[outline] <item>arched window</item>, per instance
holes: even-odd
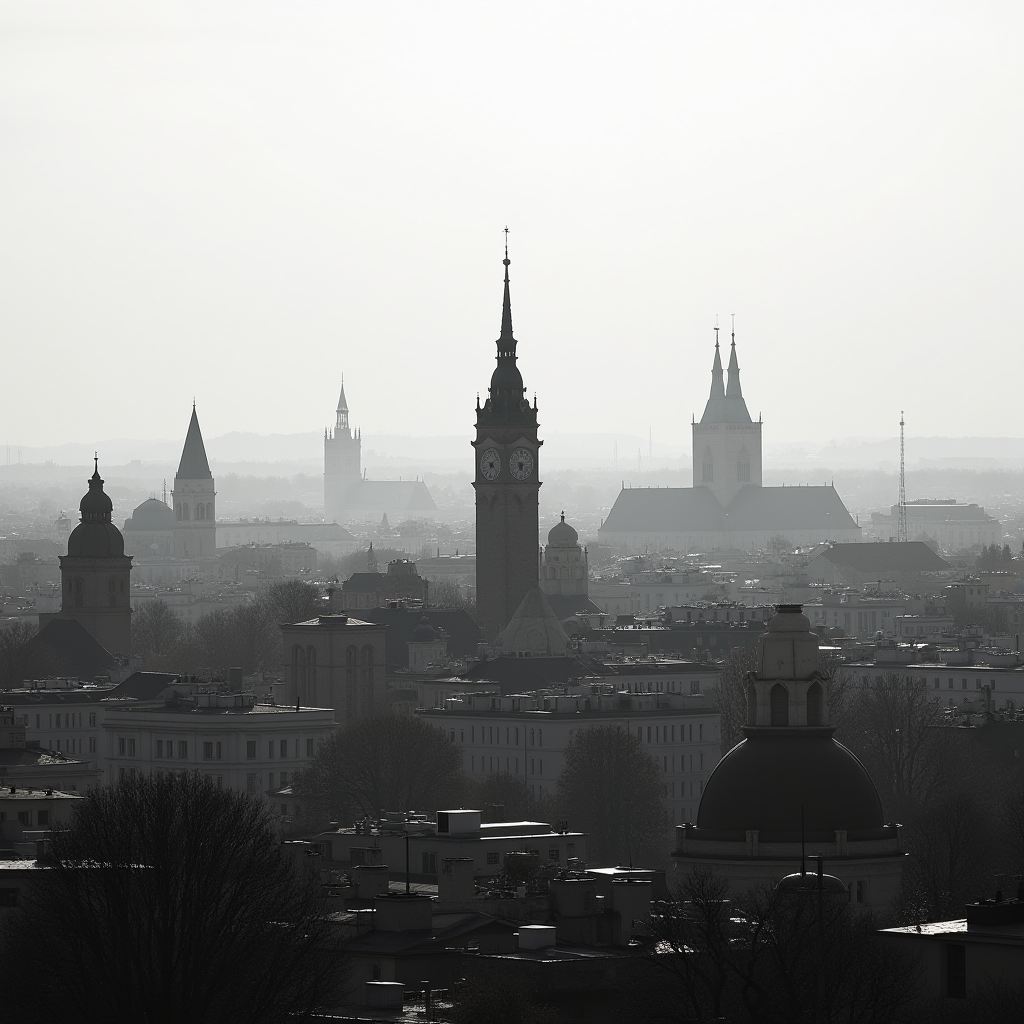
[[[203,520],[205,517],[205,508],[204,504],[200,503],[196,505],[196,520]]]
[[[808,689],[807,694],[807,724],[810,726],[819,726],[823,724],[823,691],[821,685],[815,681]]]
[[[750,482],[751,470],[751,463],[749,454],[744,447],[739,453],[737,465],[737,478],[738,482],[745,483]]]
[[[713,483],[713,456],[710,446],[706,446],[703,458],[702,469],[702,483]]]
[[[84,581],[80,578],[76,578],[74,585],[74,599],[75,607],[83,607],[84,601]]]
[[[756,688],[752,683],[747,686],[747,723],[750,727],[756,725],[756,709],[757,699]]]
[[[781,684],[775,684],[770,691],[770,725],[775,726],[789,726],[789,694],[787,688]]]
[[[190,510],[188,504],[182,504],[181,508],[182,512],[181,519],[188,521],[190,518]]]

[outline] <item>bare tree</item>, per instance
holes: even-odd
[[[219,788],[197,773],[133,777],[88,793],[66,831],[56,833],[52,860],[41,870],[21,912],[5,920],[0,967],[6,973],[5,1006],[12,1019],[19,1013],[80,1024],[113,1020],[205,1024],[305,1021],[331,998],[338,976],[318,886],[299,878],[291,862],[282,856],[269,817],[257,799]],[[45,985],[22,984],[42,971],[48,975]],[[59,962],[59,972],[45,969]]]
[[[471,786],[468,795],[474,806],[497,805],[504,807],[506,820],[548,820],[552,813],[550,802],[535,794],[531,794],[524,777],[506,771],[489,774],[483,781]]]
[[[558,807],[575,828],[588,833],[588,859],[604,863],[628,863],[645,852],[657,856],[664,845],[668,822],[662,799],[665,788],[657,761],[644,750],[640,740],[631,733],[612,726],[577,729],[566,748],[564,766],[558,782],[556,801]]]
[[[749,649],[733,648],[728,653],[722,664],[718,685],[712,692],[721,713],[721,746],[723,755],[744,738],[742,730],[746,723],[748,678],[755,666],[755,652]]]
[[[142,602],[132,613],[132,641],[133,653],[140,655],[148,662],[162,665],[182,636],[183,626],[181,618],[175,614],[165,601],[156,600]]]
[[[1024,875],[1024,786],[1018,783],[1006,792],[1003,798],[1001,810],[999,816],[1010,867],[1014,873]]]
[[[276,582],[268,588],[267,593],[273,612],[279,623],[292,623],[305,621],[315,616],[322,608],[322,596],[317,585],[307,581],[294,579]]]
[[[942,720],[941,706],[933,699],[924,679],[900,672],[886,672],[880,678],[858,689],[850,698],[847,718],[840,736],[864,761],[879,791],[887,812],[895,821],[908,822],[929,803],[948,777],[951,757],[944,729],[937,728]]]
[[[0,630],[0,688],[13,688],[19,686],[26,680],[49,670],[52,659],[47,657],[47,652],[33,641],[37,633],[37,628],[28,622],[19,621]]]
[[[354,722],[322,742],[309,768],[297,775],[293,787],[322,819],[351,820],[353,816],[376,816],[386,810],[436,810],[459,799],[464,783],[461,751],[442,731],[415,717],[392,715],[381,715]]]

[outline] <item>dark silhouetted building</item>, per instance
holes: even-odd
[[[215,487],[194,405],[172,492],[172,502],[174,518],[174,556],[180,558],[213,558],[216,553],[216,530]]]
[[[497,342],[497,360],[484,405],[477,404],[475,451],[477,594],[478,620],[486,640],[493,640],[508,623],[530,589],[538,585],[539,469],[538,407],[527,400],[522,376],[518,368],[510,305],[509,262],[506,248],[503,310],[500,336]]]

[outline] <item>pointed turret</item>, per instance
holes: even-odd
[[[349,409],[346,398],[344,386],[344,377],[342,377],[341,389],[336,414],[336,431],[339,430],[349,432]]]
[[[742,399],[742,395],[739,376],[739,369],[736,351],[735,334],[733,334],[732,338],[730,359],[728,369],[728,383],[725,397]]]
[[[490,382],[489,397],[484,406],[484,416],[505,423],[520,422],[536,422],[536,412],[531,410],[525,396],[525,389],[516,356],[517,342],[513,334],[511,309],[508,247],[506,242],[504,265],[504,289],[500,336],[496,343],[497,348],[496,365]]]
[[[718,339],[718,328],[716,327],[715,353],[712,371],[712,382],[710,395],[700,422],[704,424],[719,423],[752,423],[740,388],[738,363],[735,346],[735,336],[733,335],[728,371],[728,386],[726,387]]]
[[[718,328],[716,327],[715,351],[712,370],[712,382],[710,395],[711,399],[725,397],[725,391],[723,377],[723,371],[718,338]]]
[[[212,476],[194,403],[192,413],[176,477],[176,479],[193,480],[212,479]]]

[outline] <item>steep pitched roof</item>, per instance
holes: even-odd
[[[212,475],[207,457],[195,407],[194,405],[176,477],[185,480],[212,479]]]
[[[436,506],[424,482],[420,481],[381,481],[361,480],[345,492],[346,507],[353,510],[364,508],[389,508],[401,511],[436,511]]]
[[[533,656],[560,657],[565,655],[568,642],[568,637],[547,599],[538,586],[530,588],[508,624],[496,639],[495,648],[499,653],[526,654]]]
[[[621,490],[602,527],[602,531],[627,533],[720,532],[724,527],[724,511],[716,496],[709,488],[702,486],[695,488],[634,488]]]
[[[905,572],[938,572],[951,569],[951,565],[937,554],[924,542],[913,541],[904,543],[873,542],[833,545],[818,556],[838,567],[869,573],[890,571]]]
[[[88,631],[81,623],[73,619],[54,618],[47,622],[29,643],[43,650],[59,666],[61,672],[87,679],[104,674],[117,665],[117,661]]]
[[[728,505],[728,527],[730,532],[777,530],[856,530],[857,526],[833,486],[799,486],[795,487],[743,487]]]

